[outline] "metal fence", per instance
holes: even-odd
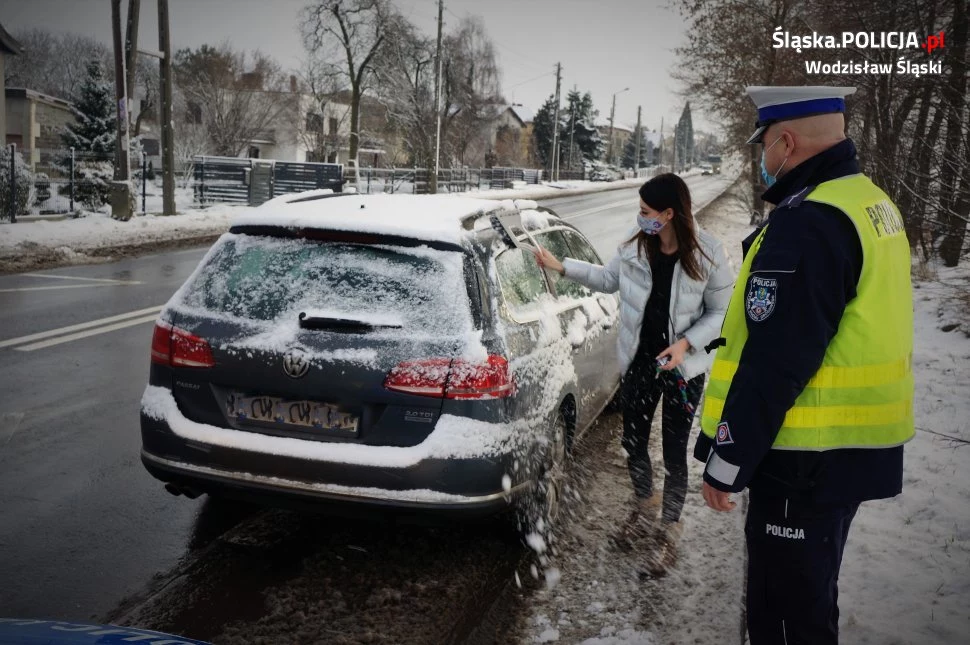
[[[316,189],[329,188],[339,192],[345,182],[343,175],[343,166],[339,164],[296,162],[241,158],[200,156],[192,158],[192,170],[194,198],[198,204],[219,203],[230,203],[258,205],[278,195]]]
[[[14,189],[22,193],[25,189],[28,193],[25,211],[19,214],[59,215],[64,214],[76,214],[83,208],[98,208],[107,192],[108,183],[112,180],[114,171],[113,162],[97,154],[64,149],[17,149],[18,166],[23,165],[28,178],[26,184],[18,182]],[[9,190],[10,178],[4,178],[3,190]],[[138,170],[133,165],[133,172]]]

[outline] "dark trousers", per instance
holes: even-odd
[[[628,455],[628,467],[637,498],[649,498],[653,492],[653,474],[648,448],[651,427],[658,402],[663,398],[662,417],[662,442],[665,471],[662,516],[665,521],[675,522],[680,519],[687,489],[687,449],[693,417],[685,408],[676,378],[669,372],[656,373],[656,361],[638,356],[623,378],[622,402],[624,431],[622,445]],[[686,382],[687,400],[696,408],[704,387],[704,376],[700,375]]]
[[[844,548],[852,520],[858,508],[858,503],[842,505],[817,505],[751,491],[745,529],[748,555],[747,606],[747,624],[751,645],[834,645],[838,643],[838,579]]]

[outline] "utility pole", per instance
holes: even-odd
[[[163,190],[163,215],[174,215],[176,211],[174,192],[175,183],[174,170],[174,140],[172,118],[172,68],[171,41],[169,27],[169,21],[168,0],[158,0],[159,48],[161,52],[160,69],[160,111]]]
[[[132,216],[132,208],[130,199],[131,187],[128,181],[130,177],[129,143],[128,136],[128,107],[125,65],[125,54],[121,30],[121,0],[111,0],[113,46],[115,73],[116,127],[114,180],[111,185],[110,194],[112,218],[127,221]]]
[[[550,178],[554,181],[558,180],[558,146],[560,97],[561,77],[561,63],[557,63],[557,75],[555,97],[555,106],[553,124],[553,138],[551,150],[550,165]]]
[[[660,137],[660,160],[659,162],[661,166],[661,170],[664,163],[664,159],[663,155],[664,151],[664,123],[663,116],[661,120]]]
[[[638,105],[637,119],[637,123],[635,131],[635,147],[634,166],[634,170],[638,173],[640,166],[641,136],[641,113],[642,107]]]
[[[444,9],[443,0],[438,0],[437,44],[436,49],[435,78],[435,107],[436,119],[435,142],[435,150],[433,170],[430,179],[429,192],[433,194],[437,193],[438,175],[439,168],[440,148],[441,116],[441,90],[442,58],[441,54],[442,44],[443,10]]]
[[[127,130],[127,99],[124,51],[121,32],[121,0],[112,0],[112,24],[115,70],[116,104],[117,117],[116,124],[116,160],[114,176],[115,180],[122,181],[129,179],[129,174]]]
[[[137,62],[138,33],[140,14],[140,0],[129,0],[128,9],[125,47],[126,81],[127,98],[132,99],[135,92],[135,85]]]
[[[569,171],[573,170],[572,160],[575,126],[575,104],[571,104],[570,123],[571,128],[568,151],[568,160],[567,164]]]

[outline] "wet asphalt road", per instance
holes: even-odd
[[[152,320],[159,309],[194,269],[206,249],[190,249],[93,266],[71,267],[0,277],[0,515],[0,616],[86,620],[106,617],[121,601],[177,567],[180,561],[252,516],[252,509],[216,508],[199,500],[172,497],[144,471],[139,459],[138,408],[147,377]],[[606,260],[621,237],[629,230],[637,199],[634,189],[543,201],[585,232]],[[711,181],[697,176],[690,185]]]

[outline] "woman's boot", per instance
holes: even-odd
[[[638,542],[654,534],[657,529],[662,497],[657,492],[649,497],[645,498],[636,497],[634,506],[627,519],[613,536],[614,544],[623,549],[630,549]]]
[[[646,570],[652,577],[664,577],[670,569],[674,567],[677,561],[679,544],[683,531],[683,520],[675,522],[662,521],[660,527],[656,533],[655,546],[645,557]]]

